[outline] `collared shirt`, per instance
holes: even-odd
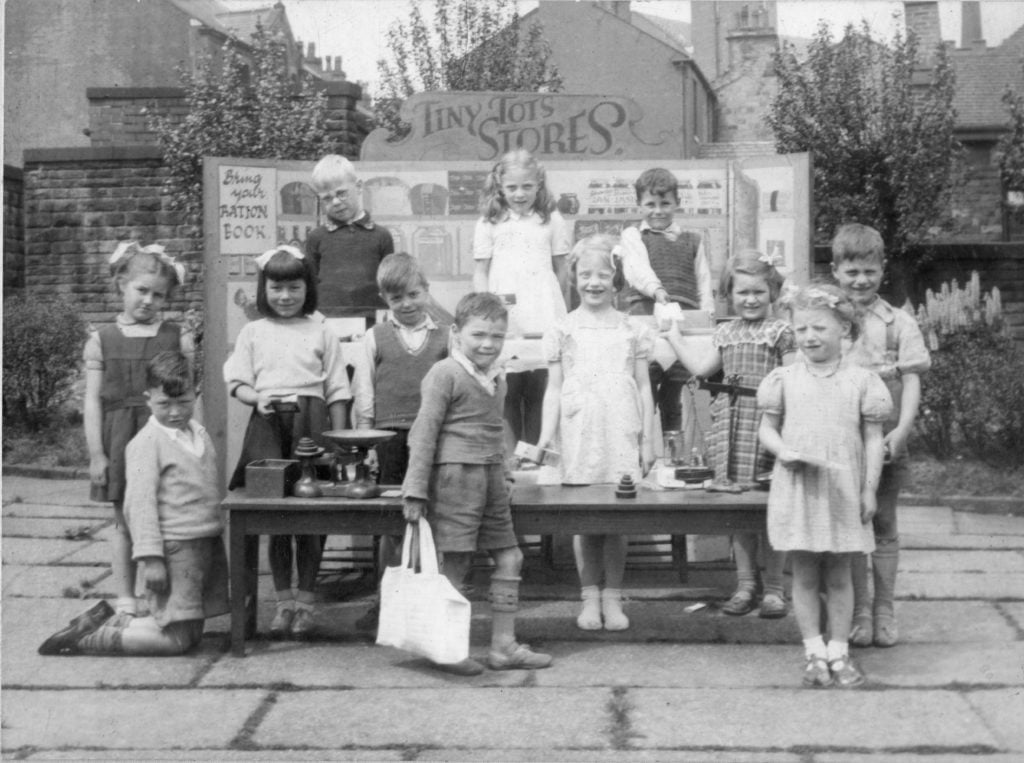
[[[377,347],[374,332],[371,328],[363,337],[363,354],[356,364],[352,382],[354,403],[353,410],[354,425],[358,429],[372,428],[375,422],[374,414],[376,397],[375,392],[376,385]],[[390,311],[386,320],[395,327],[402,343],[412,352],[419,350],[428,339],[430,331],[439,328],[428,313],[416,326],[409,327],[396,320]]]
[[[152,422],[159,430],[163,432],[173,441],[180,444],[189,452],[199,459],[205,454],[205,445],[201,434],[202,428],[195,420],[190,420],[186,430],[164,426],[157,421],[155,417],[151,417]]]
[[[363,210],[358,217],[346,223],[340,223],[328,217],[324,226],[328,231],[332,232],[348,226],[358,226],[368,230],[373,230],[375,226],[367,212]]]
[[[644,231],[648,231],[665,236],[668,241],[674,241],[685,231],[675,220],[663,231],[655,230],[644,220],[637,226],[629,226],[622,230],[620,247],[622,254],[624,275],[628,283],[645,295],[652,298],[657,289],[662,288],[661,282],[651,266],[649,256],[641,236]],[[711,273],[702,232],[692,230],[702,237],[694,262],[694,266],[701,310],[714,314],[715,308]]]
[[[484,389],[489,395],[494,396],[497,390],[497,380],[503,370],[496,361],[486,372],[481,372],[469,358],[459,348],[452,348],[451,357],[461,365]]]

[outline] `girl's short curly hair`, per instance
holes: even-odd
[[[860,318],[855,305],[845,293],[836,285],[825,282],[814,282],[808,286],[788,288],[782,296],[781,302],[783,307],[790,315],[797,310],[828,310],[842,323],[850,324],[850,339],[854,340],[861,334]]]

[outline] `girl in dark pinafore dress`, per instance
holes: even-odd
[[[229,484],[231,489],[245,485],[245,466],[256,459],[291,459],[302,436],[323,443],[323,431],[345,428],[351,394],[340,342],[317,311],[317,280],[311,260],[295,247],[280,245],[255,259],[259,271],[256,303],[262,317],[245,325],[237,336],[232,354],[223,367],[229,395],[253,409],[244,437],[241,455]],[[314,588],[322,553],[319,535],[274,535],[269,540],[269,561],[277,598],[276,613],[270,627],[272,637],[308,638],[314,632]],[[292,597],[292,560],[297,568],[298,591]],[[254,556],[259,536],[250,537],[246,553]],[[290,398],[296,403],[288,411],[281,403]]]
[[[141,247],[135,242],[122,242],[109,260],[112,278],[123,301],[123,309],[112,324],[91,332],[84,349],[86,386],[84,404],[84,426],[90,460],[91,500],[114,504],[116,528],[113,540],[112,574],[116,595],[115,611],[135,615],[135,569],[131,558],[132,546],[122,507],[125,485],[125,447],[151,416],[144,397],[146,389],[146,364],[159,353],[167,350],[182,351],[191,362],[194,352],[191,334],[172,323],[161,321],[160,315],[172,290],[184,281],[184,267],[165,254],[162,245]]]

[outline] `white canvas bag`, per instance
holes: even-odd
[[[459,662],[469,657],[470,603],[438,570],[437,555],[430,527],[422,516],[417,525],[407,524],[403,542],[401,566],[387,567],[382,577],[380,618],[376,643],[401,649],[423,656],[438,664],[450,664]],[[419,572],[412,558],[414,536],[418,536]]]

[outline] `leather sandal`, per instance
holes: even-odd
[[[736,616],[746,615],[754,609],[756,598],[755,592],[747,589],[738,589],[726,603],[721,606],[721,610],[726,614]]]

